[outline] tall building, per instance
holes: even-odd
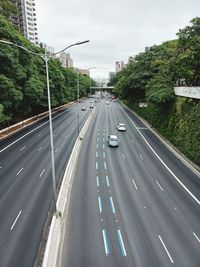
[[[18,12],[19,13],[11,18],[12,23],[18,27],[20,31],[24,36],[26,38],[31,42],[35,44],[38,44],[38,37],[37,26],[36,13],[35,0],[10,0],[12,3],[16,5]]]
[[[124,62],[122,60],[121,62],[117,61],[115,63],[115,72],[118,73],[119,71],[123,71],[122,70],[125,66]]]
[[[109,72],[109,80],[113,79],[116,75],[116,73],[114,72]]]
[[[70,55],[71,54],[67,53],[64,52],[60,54],[60,58],[59,59],[61,63],[62,67],[73,67],[73,61],[70,57]]]
[[[115,71],[116,73],[120,71],[120,63],[121,62],[117,61],[115,63]]]
[[[76,68],[76,72],[79,74],[86,75],[90,77],[90,73],[89,69],[82,69]]]

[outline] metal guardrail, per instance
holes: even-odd
[[[2,139],[15,132],[20,130],[21,129],[25,126],[29,125],[41,119],[42,118],[47,117],[49,112],[47,111],[45,112],[44,112],[29,118],[25,120],[21,121],[18,123],[12,125],[1,130],[0,131],[0,139]],[[53,113],[66,107],[74,103],[75,103],[75,100],[64,105],[57,107],[53,109],[52,108],[52,113]]]

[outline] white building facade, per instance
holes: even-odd
[[[59,59],[61,63],[62,67],[66,67],[70,68],[68,67],[73,67],[73,61],[70,57],[70,54],[68,53],[63,52],[62,54],[61,52]]]
[[[11,2],[15,4],[17,7],[18,11],[18,15],[12,17],[12,23],[18,27],[20,31],[24,36],[24,37],[28,39],[31,43],[38,44],[38,35],[37,24],[36,13],[35,0],[11,0]]]

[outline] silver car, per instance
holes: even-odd
[[[118,147],[119,143],[119,140],[116,135],[109,135],[108,138],[108,145],[114,147]]]
[[[124,123],[119,123],[117,127],[118,131],[126,131],[126,128]]]

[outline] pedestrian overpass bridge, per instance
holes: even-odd
[[[96,87],[91,87],[91,91],[92,90],[98,91],[99,89],[99,91],[104,90],[102,91],[107,90],[113,90],[114,88],[114,86],[98,86]]]
[[[100,91],[101,97],[102,98],[103,97],[103,93],[104,91],[108,91],[109,92],[110,91],[111,93],[114,88],[114,86],[98,86],[94,87],[94,86],[90,88],[90,95],[96,91]]]

